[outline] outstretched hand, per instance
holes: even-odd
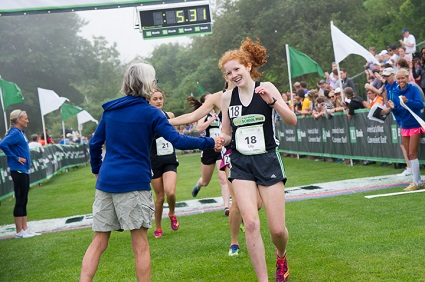
[[[214,149],[216,152],[220,152],[222,149],[224,142],[224,138],[220,136],[216,137],[214,137],[215,144]]]

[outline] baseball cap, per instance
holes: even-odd
[[[402,33],[401,31],[402,36],[405,32],[408,32],[408,30],[409,29],[406,28],[402,29]]]
[[[341,89],[342,88],[338,87],[333,91],[336,93],[341,93]]]
[[[388,53],[388,51],[386,50],[382,50],[379,54],[380,56]]]
[[[71,137],[74,136],[70,133],[67,133],[66,136],[67,137]]]
[[[300,83],[299,82],[295,82],[293,86],[295,87],[299,87],[300,85]]]
[[[391,74],[395,74],[395,72],[393,68],[389,67],[390,68],[385,68],[382,74],[384,76],[390,76]]]
[[[317,83],[320,84],[325,84],[325,80],[321,80]]]

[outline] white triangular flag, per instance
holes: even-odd
[[[66,101],[70,101],[68,99],[63,97],[59,97],[53,90],[44,89],[42,88],[38,88],[38,93],[40,105],[41,115],[45,115],[56,110],[60,108],[62,104]]]
[[[331,21],[331,33],[333,45],[335,60],[337,64],[344,60],[348,55],[352,54],[356,54],[361,56],[369,62],[379,63],[379,61],[367,50],[359,44],[345,34],[336,27],[335,27]]]

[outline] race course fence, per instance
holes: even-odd
[[[59,172],[69,168],[82,165],[86,165],[90,158],[89,157],[88,146],[84,144],[80,145],[49,145],[31,150],[30,182],[30,186],[36,185],[49,179]],[[13,182],[11,177],[9,168],[7,164],[5,153],[0,153],[0,200],[12,196],[14,192],[13,186]]]
[[[361,109],[355,111],[353,118],[349,119],[343,112],[335,113],[334,117],[330,119],[322,118],[315,120],[311,115],[304,118],[299,117],[295,127],[286,125],[281,122],[277,124],[277,134],[280,141],[279,147],[279,151],[291,154],[305,155],[334,158],[360,160],[365,160],[398,163],[405,163],[405,161],[400,147],[401,141],[401,129],[390,113],[383,123],[371,120],[368,117],[369,109]],[[421,164],[425,164],[425,138],[421,137],[419,153],[418,158]]]

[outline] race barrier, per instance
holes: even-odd
[[[31,182],[30,186],[36,185],[49,179],[56,174],[66,169],[77,166],[86,165],[90,158],[89,159],[88,145],[83,144],[81,145],[49,145],[37,148],[30,151],[31,155],[30,180]],[[0,155],[0,200],[12,196],[14,192],[12,179],[10,173],[5,154],[2,152]]]
[[[315,120],[311,115],[304,118],[299,117],[295,127],[287,125],[280,121],[277,122],[277,135],[280,142],[279,147],[279,151],[291,154],[305,155],[323,157],[343,159],[364,160],[397,163],[405,163],[405,161],[400,147],[401,141],[401,130],[391,114],[387,116],[383,124],[368,118],[369,109],[356,110],[352,119],[348,119],[345,113],[340,112],[336,113],[331,119],[322,118]],[[425,138],[421,137],[420,144],[419,154],[418,158],[421,164],[425,164]]]
[[[400,148],[401,140],[401,130],[390,114],[383,123],[367,119],[369,109],[356,110],[352,119],[348,119],[345,113],[336,113],[331,119],[321,118],[316,120],[311,116],[299,117],[295,127],[287,125],[281,121],[277,122],[276,134],[280,142],[279,151],[284,153],[319,157],[343,159],[364,160],[395,163],[406,163]],[[50,145],[31,150],[31,162],[30,175],[31,187],[49,179],[56,174],[68,168],[87,164],[90,158],[87,144],[73,146],[61,145]],[[0,200],[13,195],[13,184],[4,153],[0,153]],[[418,159],[421,164],[425,164],[425,138],[421,137]],[[194,131],[185,135],[199,136],[198,132]]]

